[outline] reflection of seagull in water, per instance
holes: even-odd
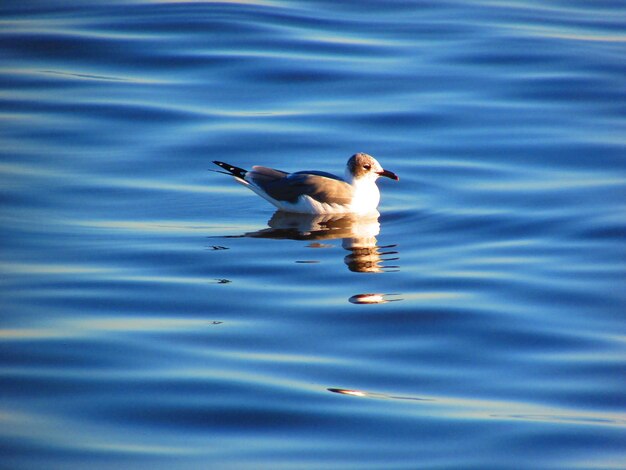
[[[217,161],[212,162],[224,169],[224,173],[234,176],[236,181],[252,190],[282,211],[309,214],[344,214],[348,213],[361,214],[377,213],[376,209],[381,195],[375,182],[380,175],[396,180],[400,179],[392,172],[383,169],[376,159],[364,153],[357,153],[348,160],[343,178],[322,171],[302,171],[291,173],[255,165],[250,171]]]
[[[399,258],[383,258],[383,256],[398,254],[396,251],[380,251],[396,248],[392,245],[378,247],[376,237],[380,231],[380,226],[377,215],[363,216],[359,217],[353,214],[327,214],[321,215],[288,213],[281,211],[276,211],[268,223],[269,228],[243,234],[244,237],[277,239],[309,240],[314,241],[336,239],[342,238],[342,247],[350,253],[343,260],[351,271],[360,272],[385,272],[397,270],[397,266],[382,266],[381,262],[394,261]]]

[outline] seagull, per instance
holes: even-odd
[[[295,213],[316,214],[375,214],[381,196],[375,180],[382,176],[395,180],[400,180],[396,174],[383,168],[376,159],[366,153],[357,153],[349,158],[346,166],[344,178],[323,171],[301,171],[290,173],[261,166],[253,166],[250,171],[219,161],[212,162],[226,171],[215,171],[233,176],[236,181],[250,189],[282,211]]]

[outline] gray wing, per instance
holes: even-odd
[[[311,175],[316,175],[321,176],[332,179],[344,182],[344,180],[338,176],[335,175],[327,172],[319,171],[315,170],[311,170],[309,171],[301,171],[293,173],[293,175],[298,175],[302,174]]]
[[[296,203],[299,196],[307,195],[316,200],[327,203],[348,204],[352,201],[353,187],[332,174],[321,172],[299,172],[290,174],[281,171],[259,166],[255,166],[245,177],[263,190],[274,199],[292,203]]]

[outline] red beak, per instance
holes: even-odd
[[[392,172],[387,170],[384,170],[381,172],[376,173],[380,176],[388,177],[389,178],[398,182],[399,178],[396,174]]]

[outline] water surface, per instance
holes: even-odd
[[[624,468],[626,464],[626,285],[625,5],[620,1],[338,2],[257,1],[225,2],[127,1],[66,2],[43,0],[0,5],[0,194],[1,202],[0,447],[5,468],[488,468]],[[341,173],[347,157],[358,151],[371,153],[401,181],[382,181],[379,219],[288,217],[225,176],[207,171],[215,158],[247,168],[257,163],[287,170],[316,169]]]

